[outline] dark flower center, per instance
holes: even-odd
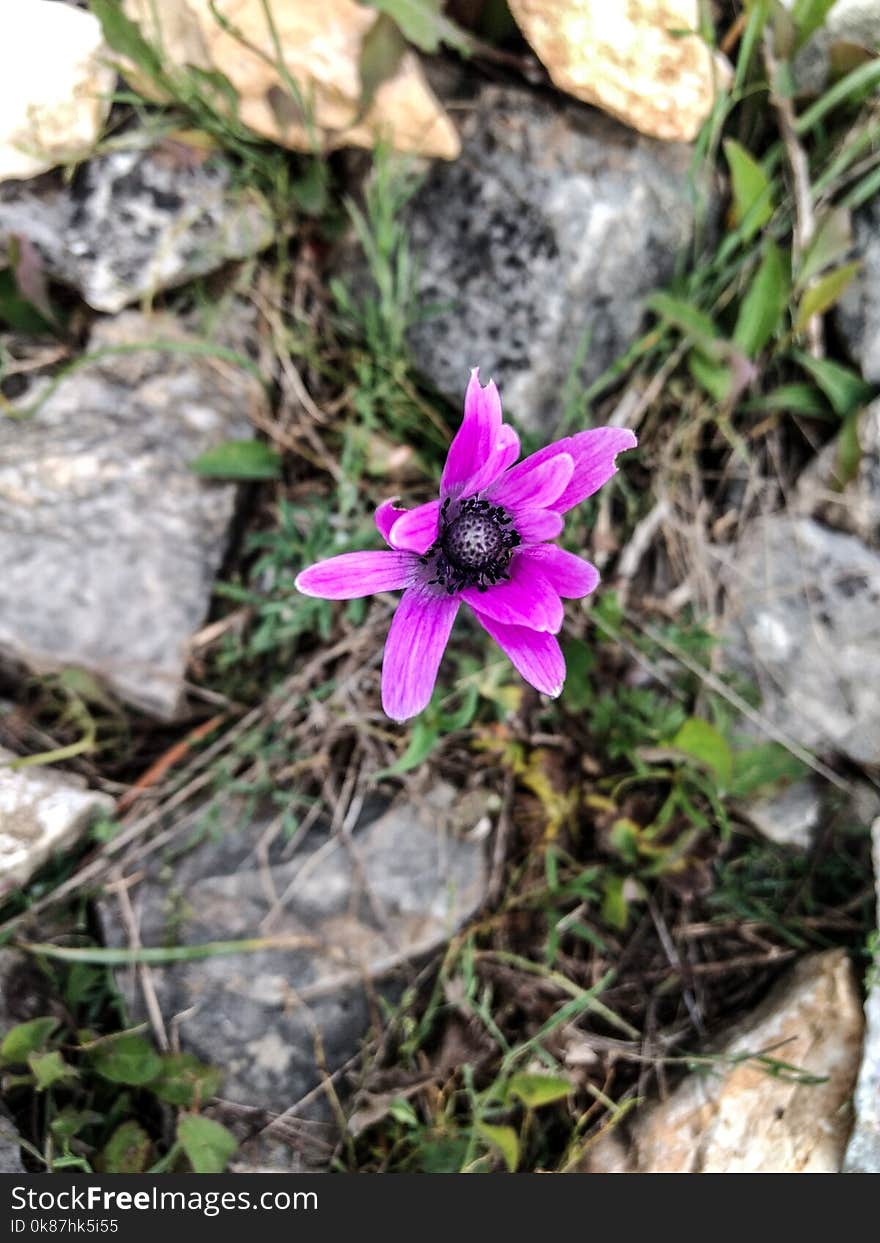
[[[504,509],[487,501],[472,497],[455,505],[448,497],[441,508],[438,539],[422,559],[423,564],[430,565],[435,575],[428,582],[440,584],[450,594],[475,586],[482,591],[508,576],[508,567],[512,549],[520,543],[520,537],[511,525],[512,519]]]

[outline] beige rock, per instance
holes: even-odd
[[[217,0],[214,7],[227,25],[219,24],[206,0],[125,0],[125,10],[153,43],[161,46],[166,61],[177,67],[188,65],[221,72],[238,92],[240,121],[257,133],[292,149],[326,151],[349,145],[371,148],[382,137],[399,151],[453,159],[460,153],[456,130],[431,91],[415,54],[407,50],[392,77],[380,84],[366,113],[363,109],[360,60],[365,38],[377,19],[377,11],[349,0],[270,0],[276,37],[284,55],[281,67],[262,0]],[[155,91],[137,72],[129,75],[141,90],[155,98]],[[289,88],[294,82],[299,98]]]
[[[755,1013],[742,1024],[722,1052],[728,1058],[763,1052],[824,1081],[816,1083],[799,1082],[792,1076],[773,1077],[753,1059],[731,1064],[720,1061],[712,1074],[692,1075],[664,1102],[635,1119],[629,1146],[616,1132],[589,1152],[587,1172],[811,1172],[839,1172],[851,1124],[850,1101],[858,1068],[863,1018],[852,966],[843,950],[832,950],[802,960]]]
[[[114,69],[108,64],[99,22],[91,13],[47,0],[4,0],[0,8],[0,180],[30,178],[58,164],[80,159],[92,150],[108,112],[115,79]]]
[[[87,789],[81,779],[40,767],[13,769],[8,765],[17,757],[0,748],[0,897],[25,883],[33,873],[57,851],[70,846],[99,813],[112,811],[115,802],[109,796]]]
[[[716,71],[711,51],[699,35],[680,36],[673,32],[698,29],[698,0],[616,0],[597,4],[595,0],[509,0],[510,11],[558,88],[599,107],[641,132],[664,140],[692,140],[713,107]]]

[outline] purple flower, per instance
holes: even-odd
[[[451,444],[441,479],[439,498],[408,511],[389,500],[377,508],[374,521],[390,549],[342,554],[317,563],[299,574],[295,585],[303,594],[328,599],[350,599],[395,589],[405,590],[386,641],[382,673],[382,703],[387,716],[402,722],[423,710],[431,697],[441,659],[461,602],[470,607],[481,625],[502,648],[522,677],[539,691],[555,698],[564,686],[565,664],[556,636],[563,622],[562,598],[581,598],[594,590],[600,578],[595,566],[549,542],[562,532],[564,513],[594,493],[616,472],[615,455],[636,445],[636,437],[630,430],[604,426],[561,439],[515,465],[520,443],[514,430],[503,423],[500,397],[493,381],[482,388],[475,368],[467,389],[463,422]]]

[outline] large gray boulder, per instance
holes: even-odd
[[[870,383],[880,383],[880,198],[875,197],[855,213],[853,220],[853,255],[862,265],[834,312],[836,325],[852,358],[859,366],[865,379]]]
[[[252,436],[247,414],[265,400],[260,384],[242,369],[222,360],[186,352],[192,342],[170,318],[129,313],[97,323],[89,344],[95,358],[70,374],[25,419],[0,418],[0,563],[3,567],[3,589],[0,593],[0,655],[40,673],[75,664],[99,676],[123,699],[161,718],[172,718],[181,702],[188,641],[206,615],[215,575],[223,555],[236,500],[236,487],[198,478],[188,467],[198,455],[220,442]],[[161,340],[167,348],[149,348]]]
[[[493,375],[500,386],[506,410],[525,427],[550,432],[563,414],[563,386],[572,372],[585,385],[596,379],[636,337],[644,323],[644,295],[671,279],[678,254],[692,238],[694,206],[689,175],[691,147],[644,138],[589,107],[554,102],[525,90],[488,87],[481,92],[462,123],[463,154],[457,162],[435,165],[410,208],[408,219],[424,318],[411,331],[410,342],[421,371],[455,402],[462,398],[471,366],[480,365],[484,380]]]
[[[331,1074],[354,1056],[377,1014],[376,997],[399,994],[413,960],[438,948],[474,913],[485,897],[486,871],[479,834],[468,833],[483,817],[484,799],[471,805],[448,785],[441,785],[417,805],[402,803],[384,811],[373,802],[349,839],[314,830],[296,849],[265,818],[248,816],[233,800],[224,806],[220,821],[190,852],[171,851],[168,860],[156,860],[130,892],[143,945],[194,944],[273,937],[276,944],[252,953],[206,958],[150,969],[159,1004],[167,1020],[179,1014],[181,1046],[225,1071],[223,1099],[280,1112],[298,1102],[320,1082],[320,1049]],[[105,938],[109,945],[129,945],[129,934],[111,897],[100,902]],[[136,982],[123,971],[119,980],[137,1014],[145,1013]],[[183,824],[181,842],[190,832]]]

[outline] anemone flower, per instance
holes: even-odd
[[[294,584],[303,594],[328,599],[350,599],[402,588],[404,592],[386,639],[382,672],[382,705],[388,717],[401,722],[421,712],[430,700],[439,667],[459,607],[464,602],[524,679],[541,692],[555,698],[564,686],[565,664],[556,636],[563,622],[562,598],[581,598],[592,592],[600,579],[596,568],[587,561],[550,543],[563,531],[563,514],[595,492],[616,472],[615,455],[636,445],[636,436],[627,429],[600,427],[558,440],[514,465],[519,454],[519,437],[503,422],[500,398],[494,382],[482,387],[475,367],[467,389],[463,421],[449,449],[437,499],[407,511],[386,500],[375,512],[375,522],[389,549],[347,553],[318,562],[301,573]]]

